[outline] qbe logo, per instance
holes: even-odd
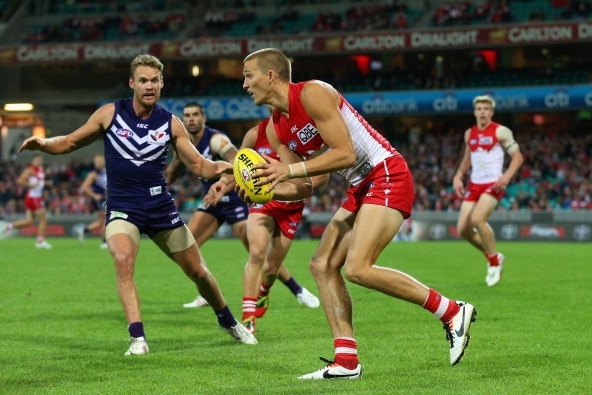
[[[314,138],[318,133],[318,129],[317,129],[312,125],[309,122],[308,124],[298,131],[297,134],[298,138],[303,145]]]

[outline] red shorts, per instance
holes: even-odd
[[[45,203],[42,197],[32,197],[26,196],[24,202],[25,209],[34,212],[45,207]]]
[[[355,213],[358,212],[362,204],[372,204],[384,206],[392,208],[402,212],[404,218],[410,217],[412,210],[415,195],[413,178],[406,162],[402,156],[397,156],[388,158],[373,168],[359,186],[352,186],[348,189],[346,198],[341,207]]]
[[[301,221],[304,207],[304,201],[292,202],[285,202],[273,200],[262,205],[251,205],[249,209],[249,213],[258,213],[272,217],[273,217],[277,225],[285,236],[291,239],[294,239],[298,227]]]
[[[495,183],[479,184],[475,184],[470,182],[464,196],[464,201],[471,202],[477,202],[482,194],[489,194],[495,198],[499,201],[504,195],[504,190],[499,190],[497,191],[492,188]]]

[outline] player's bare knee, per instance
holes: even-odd
[[[367,283],[366,278],[366,274],[367,272],[360,267],[346,264],[343,270],[344,276],[346,280],[354,284],[363,285]]]
[[[190,272],[186,272],[186,274],[189,278],[192,281],[197,284],[204,281],[207,277],[208,277],[206,273],[202,271],[188,271]]]
[[[471,218],[471,222],[472,228],[476,228],[478,229],[486,223],[487,219],[482,216],[472,216]]]
[[[328,263],[327,261],[322,261],[314,258],[310,261],[309,266],[310,270],[313,276],[316,277],[324,275],[329,270]]]
[[[114,261],[117,275],[119,278],[132,277],[134,273],[134,265],[133,256],[130,254],[120,253],[116,253],[114,257]]]
[[[265,260],[265,255],[266,251],[261,249],[249,247],[250,261],[255,262],[264,262]]]

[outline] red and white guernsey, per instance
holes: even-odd
[[[339,171],[351,184],[355,186],[361,183],[365,176],[379,163],[389,157],[400,156],[399,152],[378,132],[340,95],[340,111],[348,128],[354,147],[356,155],[356,165]],[[276,132],[280,141],[295,153],[306,159],[316,152],[325,148],[325,144],[313,120],[306,112],[300,100],[300,94],[306,82],[290,83],[288,94],[289,119],[278,111],[273,111],[273,121]]]
[[[267,137],[266,130],[270,120],[269,118],[264,118],[258,125],[258,131],[256,141],[253,148],[260,154],[264,154],[274,159],[279,161],[280,159],[279,155],[275,152],[271,146]],[[305,200],[301,200],[287,201],[278,200],[266,203],[270,207],[274,207],[274,202],[281,202],[290,205],[294,203],[301,203]]]
[[[468,146],[470,150],[471,165],[472,166],[470,179],[472,183],[479,184],[483,184],[492,183],[498,180],[503,173],[504,151],[502,146],[496,135],[496,131],[500,124],[492,122],[482,130],[476,125],[471,128],[468,141]]]
[[[273,158],[279,161],[279,155],[274,151],[269,142],[267,138],[266,131],[267,126],[269,123],[269,118],[264,118],[258,125],[258,131],[256,141],[254,145],[254,149],[260,154],[264,154]]]
[[[33,185],[27,190],[27,197],[34,198],[41,198],[42,196],[45,183],[45,175],[43,167],[39,166],[35,166],[31,165],[30,168],[32,169],[33,173],[28,180],[29,185]]]

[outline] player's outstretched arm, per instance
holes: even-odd
[[[110,103],[103,106],[95,111],[89,118],[86,123],[68,135],[59,136],[48,138],[42,138],[34,136],[28,138],[24,141],[19,149],[19,153],[25,150],[40,151],[54,155],[66,154],[86,146],[97,140],[104,132],[107,125],[111,122],[115,108],[114,104]]]
[[[203,178],[208,179],[216,178],[225,173],[232,174],[232,164],[224,161],[212,161],[204,157],[197,150],[191,141],[188,133],[185,127],[177,117],[173,117],[172,124],[173,147],[186,168],[196,175]]]

